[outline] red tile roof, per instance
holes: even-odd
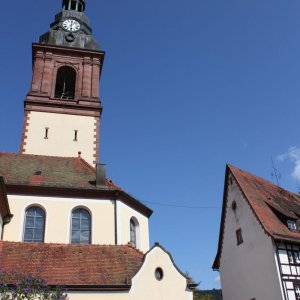
[[[96,170],[84,160],[79,157],[61,157],[23,154],[15,153],[0,153],[0,176],[4,177],[8,193],[53,196],[67,196],[103,199],[119,199],[148,217],[153,213],[151,209],[124,191],[117,185],[107,178],[104,186],[96,187]]]
[[[81,158],[79,157],[59,157],[51,156],[33,155],[14,153],[0,153],[0,176],[4,177],[7,184],[12,184],[36,186],[55,187],[73,188],[96,189],[95,180],[96,173],[94,168]],[[110,180],[106,179],[106,188],[114,190],[120,190],[122,189]],[[41,175],[36,175],[39,171]]]
[[[59,285],[67,287],[80,288],[95,286],[93,288],[106,289],[130,289],[130,281],[140,268],[143,262],[144,254],[129,245],[112,246],[94,245],[51,244],[18,243],[0,241],[0,269],[7,271],[12,271],[26,275],[30,273],[35,276],[39,276],[48,281],[48,285]]]
[[[286,221],[287,219],[296,220],[300,219],[300,195],[288,191],[262,178],[232,166],[228,165],[226,169],[226,175],[224,189],[222,218],[221,222],[218,252],[214,263],[213,268],[218,268],[220,263],[220,259],[222,248],[227,198],[228,177],[230,173],[236,181],[242,192],[246,200],[249,204],[254,214],[262,226],[266,233],[276,240],[281,240],[300,243],[300,232],[292,231],[288,229]]]

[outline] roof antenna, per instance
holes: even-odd
[[[276,167],[272,156],[271,155],[271,159],[273,172],[271,172],[271,176],[273,180],[275,177],[277,184],[277,186],[280,187],[280,185],[279,181],[281,178],[281,174]]]

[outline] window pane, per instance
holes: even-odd
[[[80,219],[73,219],[72,228],[72,230],[80,230]]]
[[[25,241],[29,241],[33,240],[33,229],[26,229],[24,235],[24,239]]]
[[[26,225],[27,229],[29,227],[34,227],[34,217],[28,217],[27,215],[26,221]]]
[[[37,229],[35,229],[34,232],[34,240],[37,240],[42,241],[43,239],[43,230]]]
[[[79,220],[80,216],[80,210],[76,210],[72,213],[72,217],[74,218],[78,218]]]
[[[83,210],[81,212],[81,218],[87,220],[89,220],[90,219],[90,215],[87,211]]]
[[[82,220],[81,223],[81,230],[89,230],[90,226],[90,224],[89,220]]]
[[[81,234],[81,243],[83,243],[88,244],[89,242],[89,231],[82,231]]]
[[[39,217],[37,219],[36,217],[35,226],[37,228],[38,228],[42,229],[44,226],[44,219]]]
[[[42,209],[38,208],[36,208],[36,215],[37,217],[41,217],[44,218],[44,213]]]
[[[80,231],[72,231],[72,243],[80,243]]]
[[[35,208],[29,208],[26,213],[26,216],[33,216],[34,218],[35,214]]]

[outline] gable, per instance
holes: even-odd
[[[192,290],[196,288],[197,284],[181,272],[175,264],[170,254],[166,250],[156,243],[154,247],[147,252],[144,257],[143,262],[139,270],[133,278],[132,281],[132,288],[130,292],[136,299],[187,299],[185,298],[192,295]]]
[[[290,241],[299,241],[300,237],[300,233],[289,230],[285,222],[278,215],[284,216],[287,219],[299,219],[300,213],[300,196],[281,188],[259,177],[232,166],[227,165],[226,170],[224,188],[222,213],[219,236],[218,251],[213,266],[214,269],[218,269],[220,264],[220,259],[224,235],[224,229],[226,214],[228,187],[230,183],[230,180],[234,180],[238,186],[245,200],[249,205],[254,215],[266,233],[275,239]]]

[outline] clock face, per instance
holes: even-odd
[[[64,21],[62,25],[65,30],[70,31],[72,32],[77,31],[80,29],[80,23],[77,21],[72,19],[68,19]]]

